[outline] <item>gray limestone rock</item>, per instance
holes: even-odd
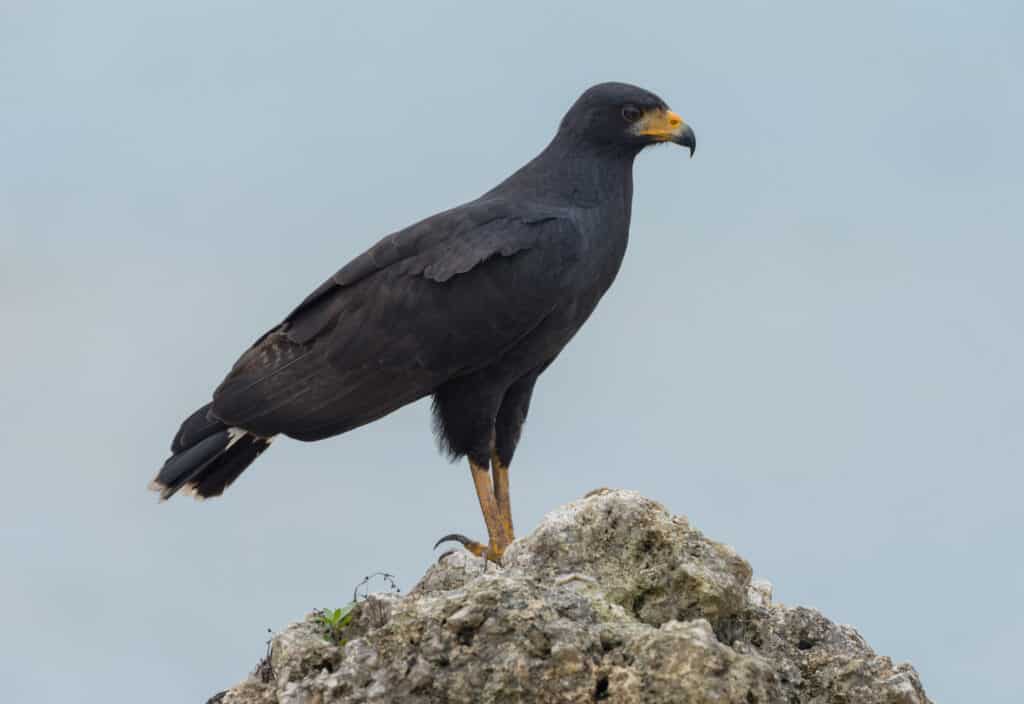
[[[929,701],[913,668],[875,654],[853,627],[836,625],[814,610],[773,604],[770,583],[751,579],[751,567],[728,546],[710,540],[659,504],[630,491],[600,489],[549,514],[535,531],[509,547],[503,567],[484,570],[481,560],[459,551],[431,567],[408,596],[374,594],[358,604],[337,645],[326,638],[317,613],[287,628],[273,639],[271,660],[246,681],[210,700],[224,704],[286,704],[476,702],[661,702],[761,704],[925,704]]]

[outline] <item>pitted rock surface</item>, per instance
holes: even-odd
[[[315,613],[274,637],[270,667],[213,699],[224,704],[284,704],[478,702],[674,702],[694,704],[925,704],[929,702],[914,668],[875,654],[853,627],[834,624],[815,610],[772,604],[770,583],[751,579],[751,567],[730,547],[707,539],[683,517],[671,515],[663,506],[632,491],[601,489],[550,513],[534,532],[510,546],[503,567],[484,570],[481,560],[461,551],[432,566],[408,596],[372,595],[358,605],[340,646],[326,640]]]

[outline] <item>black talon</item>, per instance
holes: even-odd
[[[447,557],[455,553],[457,551],[453,549],[452,550],[448,550],[441,554],[437,559],[437,564],[439,564]]]
[[[439,539],[435,544],[432,549],[436,549],[440,545],[445,542],[452,541],[460,542],[464,547],[468,547],[472,543],[476,542],[461,534],[448,534]]]

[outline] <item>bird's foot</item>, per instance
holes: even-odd
[[[493,541],[486,545],[470,539],[464,535],[460,534],[448,534],[437,541],[434,546],[434,550],[443,543],[448,542],[458,542],[469,552],[478,557],[484,557],[487,562],[492,562],[500,566],[503,555],[507,546],[500,545]],[[450,550],[442,554],[438,559],[439,561],[454,551]]]

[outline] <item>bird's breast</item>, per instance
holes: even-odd
[[[578,281],[586,291],[595,291],[602,295],[614,281],[623,260],[627,246],[629,226],[628,213],[619,208],[595,208],[583,210],[575,215],[577,226],[581,239],[581,254],[579,262],[582,271]]]

